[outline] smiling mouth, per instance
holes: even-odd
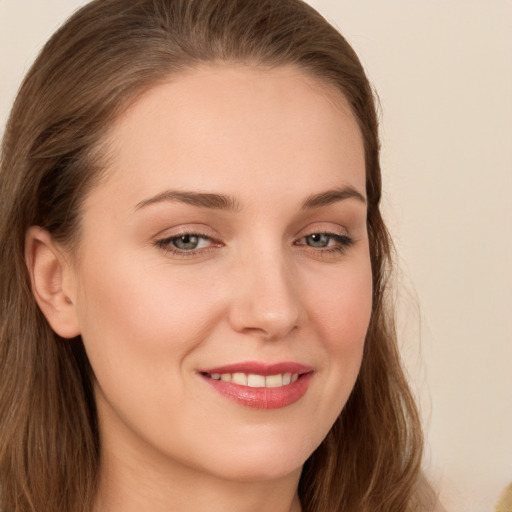
[[[267,365],[256,363],[242,363],[202,371],[198,372],[205,381],[216,391],[225,397],[246,406],[263,409],[275,409],[284,407],[298,401],[307,391],[315,370],[310,367],[296,363],[282,363],[271,365]]]
[[[214,380],[219,380],[225,382],[230,382],[237,385],[250,387],[253,388],[279,388],[288,385],[297,381],[300,375],[299,373],[288,373],[269,375],[268,376],[250,373],[249,374],[240,372],[230,373],[205,373],[202,374]]]

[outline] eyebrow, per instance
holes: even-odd
[[[208,209],[221,210],[231,210],[235,211],[240,209],[238,201],[233,197],[222,194],[185,191],[167,190],[148,199],[144,200],[137,204],[135,211],[157,203],[164,202],[179,202]]]
[[[346,187],[338,188],[315,194],[310,195],[304,202],[302,206],[303,210],[322,207],[330,205],[334,203],[348,199],[354,199],[366,205],[366,198],[354,188],[350,186]]]
[[[157,203],[166,202],[178,202],[208,209],[219,210],[236,211],[240,210],[240,205],[236,198],[223,194],[186,191],[167,190],[152,197],[139,202],[135,207],[135,211]],[[366,199],[362,194],[352,187],[348,186],[342,188],[338,188],[311,195],[304,201],[301,207],[302,210],[324,207],[337,202],[352,198],[366,205]]]

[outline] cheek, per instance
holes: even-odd
[[[362,261],[362,264],[343,272],[325,288],[321,294],[322,300],[318,300],[315,307],[315,323],[319,326],[323,333],[322,337],[329,353],[342,355],[354,352],[358,354],[362,353],[364,343],[370,320],[372,305],[372,278],[370,265]]]
[[[333,421],[341,411],[353,388],[359,372],[372,309],[372,276],[370,262],[362,258],[355,264],[342,268],[336,278],[331,280],[329,285],[321,295],[323,300],[318,300],[314,310],[315,315],[314,322],[320,334],[321,341],[327,358],[325,365],[328,392],[323,399],[323,405]]]
[[[353,264],[342,266],[334,270],[330,270],[330,279],[317,274],[315,280],[310,279],[309,319],[319,341],[316,347],[318,353],[322,353],[323,357],[319,365],[317,394],[314,398],[315,406],[312,414],[317,420],[317,430],[312,437],[311,446],[316,447],[329,431],[344,407],[353,389],[359,373],[372,307],[372,275],[369,261],[362,258]]]
[[[125,261],[119,258],[110,258],[115,263],[90,261],[83,271],[81,281],[83,285],[81,289],[79,312],[84,329],[102,326],[104,337],[110,332],[124,332],[134,334],[144,330],[147,343],[157,342],[157,339],[152,340],[152,333],[166,331],[166,336],[171,332],[179,339],[190,335],[191,327],[197,327],[197,318],[201,309],[206,309],[214,304],[214,300],[208,300],[208,290],[203,287],[200,282],[194,283],[189,276],[185,279],[166,271],[162,264],[152,266],[131,260]],[[167,329],[172,325],[172,330]]]
[[[94,370],[98,378],[115,374],[119,377],[130,375],[134,378],[140,374],[141,382],[148,376],[148,384],[166,379],[168,384],[179,376],[179,371],[169,372],[169,361],[179,370],[179,365],[186,355],[200,343],[218,316],[214,291],[188,275],[186,280],[162,267],[120,258],[110,258],[115,264],[90,260],[83,270],[81,280],[83,284],[78,305],[82,336]]]
[[[145,264],[135,260],[129,261],[120,257],[111,259],[115,264],[90,260],[82,275],[83,287],[79,303],[83,341],[96,378],[98,406],[107,422],[116,425],[119,418],[127,425],[143,427],[170,425],[187,389],[184,385],[190,378],[187,365],[187,356],[196,349],[207,336],[218,316],[216,302],[213,297],[215,290],[204,286],[204,279],[189,276],[185,279],[165,267]],[[140,424],[140,418],[146,419]]]

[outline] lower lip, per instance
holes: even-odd
[[[263,409],[277,409],[285,407],[294,403],[305,395],[314,372],[311,372],[300,376],[298,380],[290,384],[275,388],[269,388],[265,387],[255,388],[213,379],[205,375],[202,376],[210,386],[223,396],[242,405],[254,408]]]

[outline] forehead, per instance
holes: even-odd
[[[329,181],[325,186],[339,186],[342,180],[364,191],[364,154],[362,138],[356,121],[346,100],[340,92],[294,67],[267,68],[216,64],[197,68],[170,77],[140,96],[115,122],[107,138],[110,159],[107,170],[107,181],[117,181],[120,188],[132,195],[131,201],[136,204],[142,196],[157,193],[167,182],[175,188],[229,188],[238,189],[250,186],[261,190],[287,182],[289,187],[310,180],[313,174],[318,182]]]

